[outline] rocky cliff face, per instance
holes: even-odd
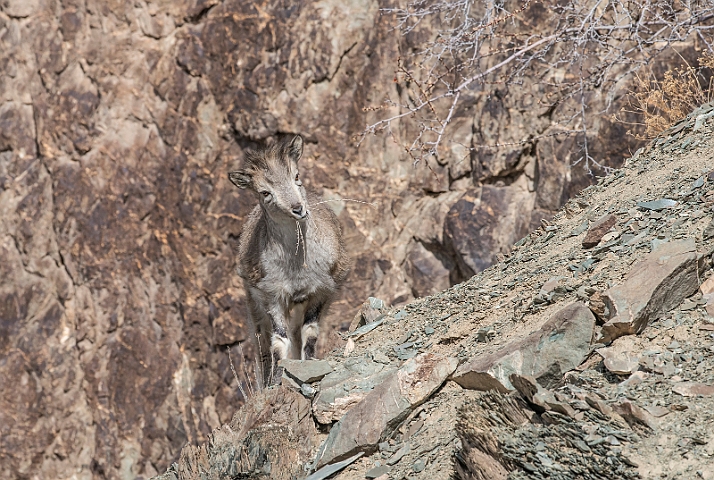
[[[204,0],[158,1],[6,0],[0,3],[0,379],[0,472],[4,478],[129,478],[153,476],[176,459],[183,444],[204,441],[210,430],[228,421],[240,402],[226,352],[230,348],[238,370],[253,357],[249,344],[241,357],[238,344],[249,339],[242,286],[234,272],[234,244],[254,199],[232,187],[225,174],[238,165],[245,149],[281,134],[303,133],[308,141],[303,166],[305,183],[328,198],[349,198],[376,203],[374,208],[355,202],[335,202],[355,264],[347,286],[332,310],[322,343],[324,351],[336,343],[331,331],[348,326],[354,311],[370,293],[394,304],[435,292],[480,271],[590,180],[585,171],[571,166],[574,141],[551,138],[513,149],[483,152],[456,146],[430,170],[414,167],[391,137],[370,138],[357,149],[352,139],[375,113],[361,110],[390,94],[399,42],[408,46],[413,39],[399,38],[377,1],[259,2]],[[543,133],[549,123],[519,92],[498,89],[478,97],[455,117],[460,144],[521,140],[530,126]],[[629,146],[621,129],[602,118],[591,152],[604,162],[617,165]]]

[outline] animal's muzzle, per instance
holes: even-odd
[[[293,204],[291,208],[292,213],[295,217],[299,219],[303,219],[306,215],[306,211],[304,206],[301,204]]]

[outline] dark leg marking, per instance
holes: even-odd
[[[305,302],[308,298],[306,294],[298,292],[294,295],[293,300],[292,298],[293,303],[297,304]]]
[[[304,354],[306,359],[315,359],[315,353],[316,347],[317,337],[310,337],[305,340],[304,348],[303,346]]]
[[[308,310],[305,314],[304,321],[304,325],[307,325],[318,322],[324,304],[317,304]]]
[[[316,350],[318,322],[325,303],[321,303],[313,306],[305,312],[303,327],[303,353],[303,357],[306,359],[311,359],[315,358]],[[306,334],[310,332],[309,336]]]

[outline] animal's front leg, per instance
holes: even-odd
[[[293,304],[290,314],[290,322],[288,328],[288,336],[290,343],[290,350],[287,358],[298,360],[303,359],[302,350],[303,342],[302,338],[303,322],[307,305],[307,301],[301,301],[303,302]]]
[[[271,377],[271,384],[275,385],[280,383],[282,375],[282,367],[278,366],[279,361],[283,359],[290,358],[291,342],[288,336],[289,318],[289,312],[287,308],[277,305],[270,309],[269,313],[272,323],[271,354],[272,354]]]

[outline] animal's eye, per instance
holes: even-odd
[[[299,181],[299,173],[296,173],[295,177],[295,181]]]
[[[270,196],[270,192],[266,191],[262,191],[261,194],[265,197],[266,197]]]

